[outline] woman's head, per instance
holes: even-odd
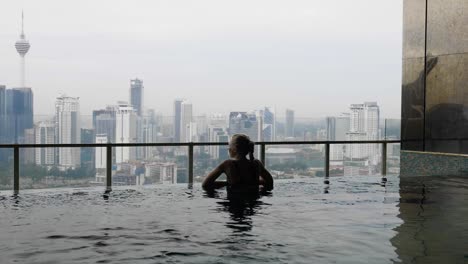
[[[250,140],[250,139],[247,135],[243,134],[236,134],[232,136],[232,137],[229,144],[229,153],[231,157],[244,157],[248,154],[249,154],[249,158],[252,162],[254,159],[254,155],[253,157],[254,150],[254,146],[255,146],[254,142]]]

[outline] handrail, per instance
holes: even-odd
[[[13,191],[16,196],[19,192],[19,150],[22,148],[57,148],[94,147],[96,148],[101,147],[106,148],[106,192],[112,191],[112,148],[117,147],[188,147],[188,184],[190,189],[193,185],[193,158],[195,146],[226,146],[229,142],[183,142],[181,143],[101,143],[57,144],[0,144],[0,148],[13,148],[14,152],[14,178]],[[255,142],[255,144],[260,146],[260,161],[265,164],[266,148],[267,145],[325,145],[325,178],[330,177],[330,145],[339,144],[382,144],[382,176],[386,175],[387,166],[386,162],[387,156],[387,144],[398,143],[402,142],[399,140],[395,140],[341,141],[324,141],[267,141]],[[328,184],[328,180],[323,181]]]
[[[23,148],[47,148],[54,147],[52,148],[69,147],[105,147],[109,146],[114,147],[159,147],[170,146],[174,147],[181,146],[181,147],[186,146],[222,146],[230,144],[227,142],[189,142],[173,143],[170,142],[166,143],[73,143],[65,144],[61,143],[47,144],[0,144],[0,148],[12,148],[16,147]],[[375,140],[365,141],[362,140],[358,141],[263,141],[255,142],[256,145],[297,145],[342,144],[366,144],[389,143],[400,143],[400,140]]]

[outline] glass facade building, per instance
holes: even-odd
[[[11,89],[6,89],[6,126],[5,133],[6,143],[24,143],[25,130],[33,128],[33,93],[31,88],[15,88]]]

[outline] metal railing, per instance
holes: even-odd
[[[19,194],[20,158],[20,149],[33,148],[58,148],[91,147],[95,148],[106,147],[106,192],[112,191],[112,147],[188,147],[188,181],[189,187],[193,187],[193,168],[194,146],[227,146],[228,142],[188,142],[186,143],[115,143],[93,144],[0,144],[0,148],[12,148],[14,151],[13,156],[14,161],[13,190],[14,194]],[[281,145],[325,145],[325,164],[324,169],[326,178],[330,176],[330,145],[339,144],[382,144],[382,176],[386,175],[387,167],[387,144],[401,143],[401,140],[374,140],[370,141],[284,141],[256,142],[255,144],[260,146],[260,160],[265,165],[266,153],[266,146]]]

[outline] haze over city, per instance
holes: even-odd
[[[298,117],[322,117],[347,111],[350,104],[371,101],[379,102],[383,117],[396,117],[400,116],[401,58],[401,1],[386,1],[364,0],[351,2],[341,1],[300,1],[276,1],[141,1],[84,1],[68,2],[49,0],[45,1],[8,1],[2,4],[0,42],[0,83],[10,87],[20,87],[18,55],[13,45],[18,37],[21,26],[21,9],[25,14],[25,33],[32,46],[26,58],[26,84],[34,90],[35,115],[53,114],[55,98],[61,93],[80,97],[81,115],[90,115],[91,111],[122,100],[128,100],[130,79],[141,78],[145,86],[144,103],[146,108],[153,108],[165,115],[172,115],[174,98],[186,98],[193,102],[195,114],[249,110],[266,106],[276,107],[279,114],[287,108],[294,108]]]

